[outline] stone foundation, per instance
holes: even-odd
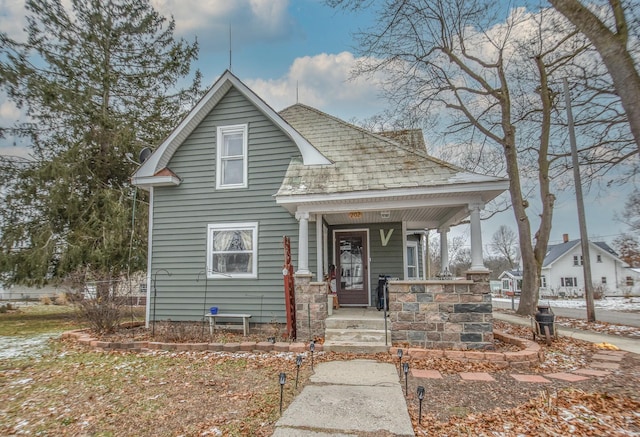
[[[325,282],[311,282],[312,275],[305,275],[295,274],[295,281],[296,326],[296,340],[301,341],[308,341],[320,337],[324,337],[325,331],[325,321],[328,315],[328,284]]]
[[[409,281],[393,281],[389,283],[389,306],[392,342],[427,349],[474,350],[493,349],[493,341],[492,306],[488,272],[467,272],[467,280]]]

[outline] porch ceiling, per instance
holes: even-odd
[[[386,209],[375,211],[359,211],[356,207],[352,212],[330,213],[323,214],[323,219],[330,225],[358,224],[400,222],[407,222],[407,229],[434,229],[444,225],[456,223],[462,220],[469,215],[466,206],[452,206],[450,207],[443,207],[417,208],[397,210]],[[385,216],[388,211],[389,217]]]
[[[284,199],[278,195],[277,202],[292,212],[309,212],[311,220],[315,220],[315,215],[321,214],[328,224],[333,225],[397,222],[406,222],[408,229],[433,229],[458,223],[469,216],[468,206],[472,204],[484,204],[499,195],[504,189],[501,184],[497,184],[489,189],[471,190],[464,192],[433,192],[409,193],[407,189],[403,192],[389,193],[359,193],[352,193],[348,196],[301,196],[295,199],[291,198]]]

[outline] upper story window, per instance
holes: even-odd
[[[547,286],[547,282],[545,274],[544,276],[543,274],[540,278],[542,288],[546,288]]]
[[[217,127],[217,148],[216,171],[216,189],[247,188],[247,170],[248,166],[247,151],[247,124],[243,125],[221,126]]]
[[[602,262],[602,257],[599,253],[597,256],[597,262],[600,263]]]
[[[258,223],[242,223],[208,224],[208,234],[207,275],[211,278],[257,278],[257,247]]]
[[[583,265],[583,257],[582,255],[578,256],[579,255],[574,255],[573,258],[573,265],[575,266],[579,266]]]

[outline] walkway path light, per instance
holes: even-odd
[[[418,386],[417,389],[417,394],[419,401],[419,424],[421,424],[422,400],[423,401],[425,393],[425,388],[422,386]]]
[[[401,374],[401,364],[403,355],[403,351],[402,349],[398,349],[397,351],[397,355],[399,360],[398,371],[399,374]]]
[[[311,369],[313,372],[314,368],[314,357],[315,343],[312,339],[309,346],[311,354]]]
[[[302,363],[302,355],[298,355],[296,358],[296,368],[297,366],[296,375],[296,382],[295,387],[297,391],[298,386],[298,382],[299,370]]]
[[[408,391],[408,378],[409,364],[410,363],[407,362],[403,363],[403,370],[405,377],[405,396],[407,396]]]
[[[279,378],[280,388],[281,386],[280,395],[280,415],[282,415],[283,399],[283,388],[286,381],[286,374],[284,373],[280,373]]]

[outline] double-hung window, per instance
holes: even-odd
[[[247,179],[247,170],[248,166],[247,151],[247,125],[218,126],[217,131],[216,189],[246,188],[248,186]]]
[[[207,242],[207,274],[209,278],[257,278],[258,232],[258,223],[241,223],[209,224]]]

